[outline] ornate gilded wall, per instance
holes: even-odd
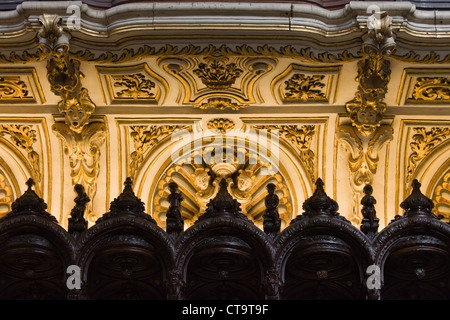
[[[245,214],[261,226],[267,183],[274,183],[280,199],[279,211],[284,225],[302,211],[302,203],[312,195],[317,177],[324,181],[326,192],[339,203],[341,214],[358,226],[362,218],[360,202],[365,184],[372,184],[380,227],[387,225],[401,209],[399,205],[411,191],[411,181],[418,179],[425,195],[434,201],[436,213],[450,219],[450,56],[447,49],[450,44],[450,13],[419,10],[409,2],[350,3],[341,9],[333,10],[302,4],[276,3],[130,3],[102,10],[76,1],[62,2],[24,2],[14,10],[0,12],[0,217],[8,213],[12,202],[26,190],[26,181],[31,177],[39,194],[62,226],[66,227],[75,196],[74,184],[82,184],[91,200],[86,211],[90,225],[109,209],[109,204],[121,191],[126,177],[132,177],[135,194],[146,203],[146,211],[163,227],[168,204],[169,182],[176,181],[183,195],[182,210],[186,228],[191,225],[218,191],[220,178],[228,179],[230,194],[239,201]]]

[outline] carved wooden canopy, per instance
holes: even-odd
[[[450,226],[432,213],[433,202],[422,194],[419,181],[414,180],[412,192],[401,205],[405,212],[379,231],[370,184],[365,189],[366,194],[362,202],[364,215],[360,230],[339,214],[339,204],[325,194],[323,182],[319,177],[314,194],[303,205],[304,212],[291,221],[290,225],[280,232],[277,210],[278,198],[274,192],[274,184],[268,187],[263,231],[242,214],[239,203],[228,193],[225,180],[221,181],[221,189],[195,224],[185,230],[176,227],[176,221],[182,221],[178,211],[182,196],[174,184],[171,188],[171,204],[167,213],[167,231],[160,227],[144,210],[144,203],[134,195],[131,179],[127,179],[123,192],[111,203],[111,210],[100,218],[93,227],[88,228],[83,214],[89,199],[81,186],[77,185],[75,203],[69,222],[69,231],[64,230],[47,211],[47,204],[34,192],[31,178],[24,194],[13,203],[11,212],[0,220],[0,299],[187,299],[191,300],[220,299],[262,300],[267,299],[348,299],[450,299]],[[79,268],[79,288],[68,285],[69,270],[75,266]]]

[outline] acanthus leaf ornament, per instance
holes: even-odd
[[[137,126],[130,126],[131,131],[130,136],[134,143],[134,149],[136,150],[131,153],[130,158],[131,161],[129,166],[130,174],[130,178],[134,179],[141,164],[144,160],[144,154],[150,149],[154,146],[162,139],[168,136],[175,131],[186,127],[182,125],[163,125],[141,126],[135,125]]]
[[[279,134],[283,136],[299,150],[299,154],[300,158],[305,165],[312,181],[316,180],[315,179],[315,159],[316,155],[314,153],[311,149],[311,143],[313,138],[316,133],[316,125],[304,125],[300,126],[296,125],[256,125],[252,127],[257,129],[274,130],[279,130]]]
[[[39,155],[33,148],[33,144],[37,141],[36,134],[36,130],[32,129],[32,126],[28,125],[20,125],[4,124],[0,124],[0,138],[6,134],[10,135],[11,140],[13,141],[16,146],[26,151],[31,168],[36,181],[41,183],[41,176],[42,176],[40,163],[40,159]]]
[[[389,60],[384,57],[395,53],[396,46],[392,30],[392,18],[385,12],[378,12],[370,16],[367,21],[369,30],[366,36],[362,47],[363,59],[358,62],[358,73],[356,79],[358,83],[358,88],[354,98],[346,103],[346,110],[349,115],[351,124],[339,124],[336,135],[337,139],[349,147],[348,165],[350,170],[350,184],[353,194],[353,215],[350,220],[358,226],[361,222],[361,201],[364,186],[368,184],[372,185],[379,160],[378,153],[387,142],[393,139],[393,130],[391,124],[383,124],[384,116],[387,107],[384,101],[391,73]]]
[[[289,80],[285,81],[285,93],[286,101],[299,101],[303,102],[308,101],[317,101],[326,100],[326,96],[324,92],[323,93],[321,89],[326,85],[322,82],[326,76],[322,75],[316,75],[306,76],[305,74],[295,73]]]
[[[15,100],[19,100],[28,96],[29,92],[25,82],[21,80],[19,76],[0,76],[0,101],[3,100],[11,101]]]
[[[427,129],[423,127],[418,127],[413,129],[418,133],[412,136],[413,142],[410,143],[410,147],[412,152],[408,159],[408,165],[406,178],[406,182],[410,182],[413,176],[415,171],[422,160],[426,158],[435,148],[447,139],[447,137],[450,137],[450,128],[434,127],[427,131]]]
[[[450,84],[448,79],[444,77],[419,77],[414,87],[411,100],[420,101],[446,102],[450,101]]]
[[[62,28],[62,18],[54,14],[45,14],[39,17],[42,26],[38,33],[40,51],[48,58],[47,65],[47,77],[53,93],[61,97],[58,106],[58,110],[65,117],[65,122],[57,121],[52,127],[53,131],[64,144],[64,153],[68,156],[71,170],[72,186],[80,185],[86,189],[86,194],[91,200],[87,209],[87,216],[92,213],[92,204],[96,191],[96,184],[100,169],[100,150],[106,139],[106,125],[100,121],[92,121],[91,116],[96,107],[90,98],[87,89],[83,87],[81,82],[84,76],[80,69],[80,61],[72,58],[69,53],[70,47],[69,41],[70,35]]]

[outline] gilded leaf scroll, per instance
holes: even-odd
[[[321,89],[325,87],[325,84],[322,82],[326,76],[322,75],[315,75],[307,76],[304,74],[294,74],[289,80],[285,81],[285,93],[286,101],[298,101],[302,102],[309,101],[326,101],[327,99],[326,95]]]
[[[446,138],[450,136],[450,128],[446,128],[434,127],[427,131],[427,129],[423,127],[418,127],[413,129],[418,133],[412,136],[413,142],[410,143],[412,154],[409,156],[407,173],[406,180],[408,183],[411,179],[419,163],[426,157],[440,144],[445,141]]]

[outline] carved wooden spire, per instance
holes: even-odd
[[[281,222],[277,208],[279,203],[279,198],[274,192],[276,187],[272,182],[267,185],[268,194],[265,199],[265,203],[266,209],[265,213],[263,217],[264,219],[263,224],[265,234],[266,233],[273,238],[280,232]]]
[[[11,206],[11,211],[3,219],[20,215],[35,215],[43,217],[48,219],[58,224],[57,218],[47,212],[47,205],[44,200],[40,198],[32,188],[35,184],[34,180],[30,178],[27,180],[26,184],[28,187],[26,191],[17,199],[13,202]]]
[[[417,179],[414,179],[412,183],[412,191],[410,195],[400,204],[401,208],[405,210],[404,216],[419,215],[427,215],[431,217],[440,218],[432,213],[432,209],[434,208],[434,204],[432,200],[423,195],[420,189],[421,185]]]
[[[115,199],[111,202],[110,207],[110,212],[106,213],[95,222],[99,223],[105,220],[116,216],[125,215],[132,215],[140,217],[145,219],[151,222],[156,224],[156,221],[149,215],[145,211],[145,206],[143,202],[134,194],[132,187],[133,183],[129,176],[124,183],[125,186],[121,194]]]
[[[76,184],[74,187],[75,192],[77,193],[77,197],[74,199],[75,205],[71,212],[71,216],[68,220],[68,231],[74,238],[78,238],[78,237],[83,231],[87,230],[88,224],[84,217],[84,214],[86,209],[86,205],[90,200],[85,191],[84,187],[80,184]]]
[[[326,215],[339,218],[343,220],[347,220],[338,214],[338,205],[336,201],[332,199],[325,193],[324,188],[324,184],[321,178],[318,178],[315,183],[316,189],[311,197],[306,200],[303,204],[304,213],[301,215],[299,215],[291,221],[291,224],[296,222],[300,220],[304,217],[309,217],[321,215]]]
[[[179,206],[183,198],[181,192],[178,192],[178,185],[174,182],[169,183],[170,194],[168,197],[168,201],[171,203],[166,214],[166,232],[170,235],[176,238],[183,230],[184,225],[184,221],[181,215]]]
[[[374,206],[376,203],[376,199],[372,195],[373,190],[372,186],[368,184],[363,189],[365,196],[361,199],[361,203],[363,207],[361,211],[363,217],[360,229],[364,233],[370,238],[374,237],[378,230],[379,224],[379,220],[376,216],[376,211]]]
[[[225,216],[241,219],[246,221],[250,221],[245,215],[241,213],[240,203],[229,194],[227,187],[227,183],[225,179],[222,179],[219,185],[220,188],[215,198],[208,203],[207,208],[204,214],[200,216],[196,222],[209,218]]]

